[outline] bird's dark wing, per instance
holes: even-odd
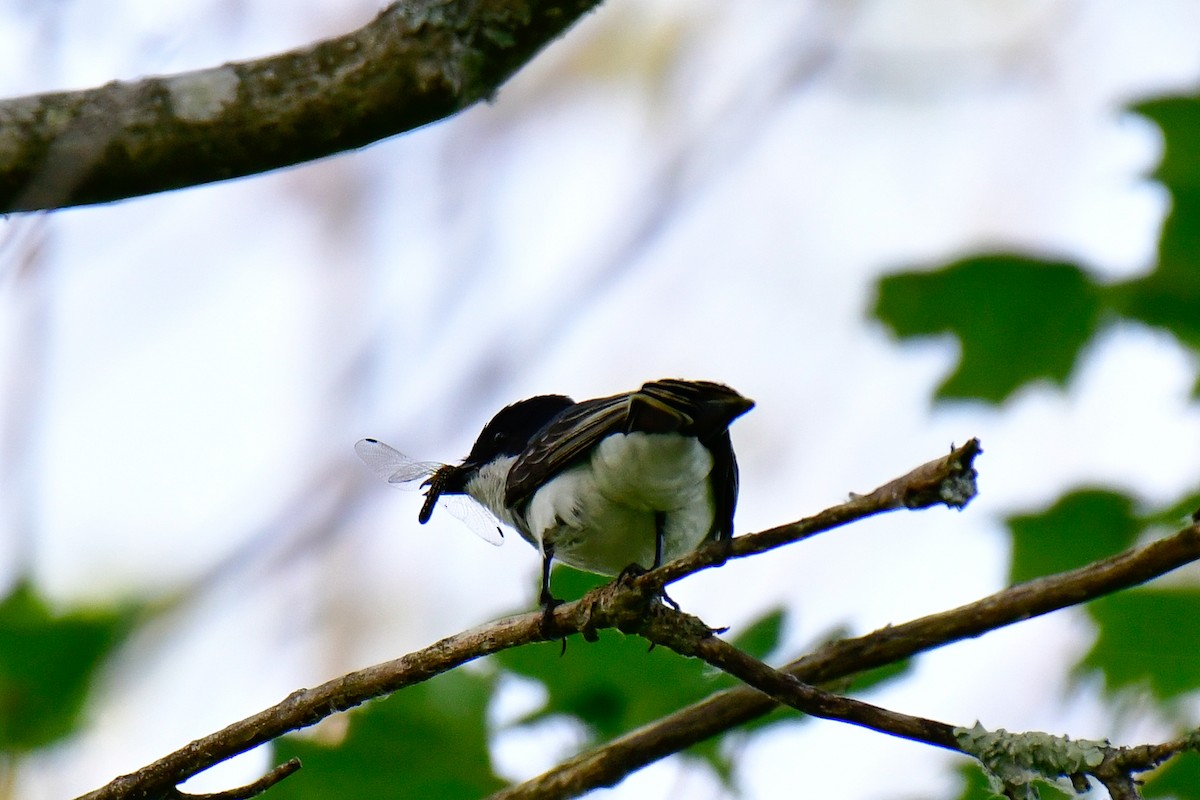
[[[733,420],[754,406],[754,402],[728,387],[714,382],[665,379],[644,384],[639,391],[631,393],[629,430],[642,430],[648,432],[674,432],[696,437],[704,442],[726,430]]]
[[[580,460],[602,439],[610,434],[635,432],[662,433],[674,432],[698,437],[706,446],[727,450],[730,464],[721,466],[726,476],[732,475],[732,495],[728,511],[730,519],[737,489],[735,465],[726,429],[732,420],[753,406],[753,402],[725,386],[709,382],[668,379],[646,383],[637,391],[578,403],[564,410],[535,435],[514,463],[507,477],[506,504],[514,508],[529,498],[538,488],[557,474]],[[714,485],[718,493],[726,491]],[[720,462],[724,457],[714,452]],[[730,484],[726,477],[721,485]]]
[[[528,445],[515,461],[508,474],[505,505],[514,508],[527,499],[542,485],[554,476],[581,458],[602,439],[610,434],[623,431],[628,394],[614,396],[581,402],[569,407],[554,418],[540,431],[532,437]]]
[[[706,443],[713,455],[713,467],[710,477],[715,507],[712,528],[708,536],[715,540],[731,538],[733,534],[733,521],[739,489],[739,476],[737,464],[728,429],[720,435]]]

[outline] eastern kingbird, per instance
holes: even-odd
[[[576,403],[564,395],[541,395],[504,407],[483,429],[468,455],[458,466],[416,462],[375,439],[360,440],[354,448],[365,463],[391,484],[402,484],[425,478],[421,486],[428,491],[418,521],[427,522],[440,496],[467,495],[515,530],[542,554],[541,603],[548,608],[557,602],[548,588],[553,558],[585,571],[612,576],[633,565],[651,568],[690,552],[707,541],[731,538],[738,490],[738,468],[727,427],[755,404],[728,387],[714,382],[667,379],[647,383],[636,391]],[[476,532],[499,544],[490,529]]]

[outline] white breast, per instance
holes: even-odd
[[[600,442],[588,461],[561,473],[535,493],[524,515],[530,537],[541,547],[551,543],[556,559],[581,569],[611,575],[635,562],[645,567],[653,566],[655,547],[655,516],[663,514],[665,537],[664,562],[693,550],[706,538],[713,524],[714,504],[709,478],[712,468],[712,454],[695,439],[674,434],[635,433],[610,435]]]

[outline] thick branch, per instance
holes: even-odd
[[[394,661],[342,676],[314,689],[297,691],[278,705],[192,743],[133,774],[119,778],[85,798],[178,798],[178,783],[223,760],[323,718],[502,649],[578,632],[586,637],[605,626],[636,632],[663,611],[656,592],[668,581],[712,565],[712,558],[752,554],[891,508],[933,503],[962,504],[973,490],[971,461],[979,449],[975,441],[948,456],[926,465],[868,495],[799,523],[744,537],[640,575],[630,575],[588,593],[583,599],[557,607],[548,621],[539,612],[508,618],[451,637]],[[872,668],[954,641],[1148,580],[1200,557],[1200,524],[1166,539],[1074,571],[1026,583],[966,606],[852,640],[836,642],[788,666],[787,691]],[[614,782],[649,762],[745,722],[776,707],[774,701],[754,689],[728,690],[580,757],[532,781],[501,793],[500,797],[568,797]],[[827,704],[827,714],[862,724],[903,726],[903,721],[880,708],[855,719],[866,704],[856,704],[849,712]],[[671,630],[694,641],[707,641],[711,632],[695,619],[681,614]],[[927,738],[941,744],[936,729]]]
[[[492,95],[506,79],[600,0],[399,0],[358,31],[272,57],[175,75],[109,84],[85,91],[51,93],[0,101],[0,213],[99,203],[262,172],[356,148],[443,118]]]
[[[482,627],[446,638],[428,647],[395,660],[344,675],[312,689],[298,689],[278,704],[195,741],[134,773],[117,778],[105,786],[83,796],[80,800],[111,800],[115,798],[169,798],[177,796],[175,786],[213,765],[258,746],[286,733],[314,724],[324,718],[449,670],[469,661],[515,645],[545,640],[539,628],[540,614],[532,613],[496,621]]]
[[[974,474],[970,462],[979,451],[977,441],[921,467],[870,494],[794,525],[750,535],[704,550],[709,554],[695,561],[689,556],[639,576],[629,576],[592,591],[577,601],[557,606],[548,620],[540,612],[506,618],[442,640],[427,648],[386,663],[344,675],[315,688],[296,691],[279,704],[196,741],[131,774],[120,777],[80,800],[110,800],[114,798],[170,798],[176,785],[207,768],[286,733],[313,724],[327,716],[432,677],[474,659],[511,647],[579,632],[590,639],[601,628],[636,629],[658,601],[663,583],[717,563],[732,552],[736,556],[760,552],[896,506],[896,497],[906,495],[888,488],[899,486],[911,475],[915,487],[939,483],[938,474],[949,483],[960,481],[965,471]]]
[[[862,701],[828,692],[803,682],[791,674],[775,669],[717,637],[694,617],[664,606],[652,608],[638,634],[655,644],[667,647],[682,655],[699,658],[738,679],[749,687],[776,701],[813,716],[847,722],[882,732],[953,750],[960,750],[952,725],[895,712]]]
[[[1032,781],[1069,778],[1080,791],[1086,790],[1089,774],[1101,782],[1114,800],[1135,800],[1141,797],[1138,776],[1179,753],[1200,746],[1200,736],[1195,732],[1163,744],[1116,748],[1106,741],[1077,740],[1038,732],[1012,734],[1003,730],[988,732],[978,724],[969,730],[942,722],[901,713],[818,689],[749,655],[715,636],[705,635],[702,623],[676,610],[660,607],[652,610],[639,634],[686,656],[698,657],[775,700],[807,714],[858,725],[885,733],[978,757],[988,771],[1002,782],[1009,796],[1026,796]]]
[[[1014,586],[975,602],[900,625],[887,627],[862,637],[834,642],[785,666],[782,671],[808,684],[821,684],[893,662],[1043,614],[1085,602],[1110,593],[1139,584],[1200,559],[1200,524],[1195,524],[1171,536],[1084,567]],[[762,716],[779,707],[774,700],[746,686],[726,690],[575,757],[534,778],[492,795],[492,800],[535,798],[542,800],[573,797],[595,788],[615,785],[622,778],[655,761]]]

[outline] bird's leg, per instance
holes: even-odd
[[[553,547],[547,546],[543,548],[542,559],[542,564],[541,581],[539,597],[539,603],[545,608],[551,609],[562,602],[562,601],[552,595],[550,591],[550,579],[551,567],[553,556]]]
[[[550,578],[553,555],[553,545],[543,543],[542,550],[542,562],[541,585],[539,595],[539,602],[542,607],[541,629],[544,635],[551,636],[554,631],[553,613],[555,608],[564,601],[553,596],[550,590]],[[562,641],[563,650],[565,654],[566,642],[565,636]]]
[[[666,513],[661,511],[655,511],[655,556],[653,565],[653,569],[662,566],[664,553],[665,537]],[[669,597],[664,588],[660,592],[660,596],[662,600],[676,610],[680,610],[679,604]]]
[[[718,534],[714,541],[720,548],[719,556],[720,560],[716,566],[724,565],[728,560],[733,551],[733,538],[732,531],[728,531]]]
[[[663,558],[665,533],[665,512],[659,511],[655,513],[655,552],[653,568],[657,568],[661,566],[663,562]]]

